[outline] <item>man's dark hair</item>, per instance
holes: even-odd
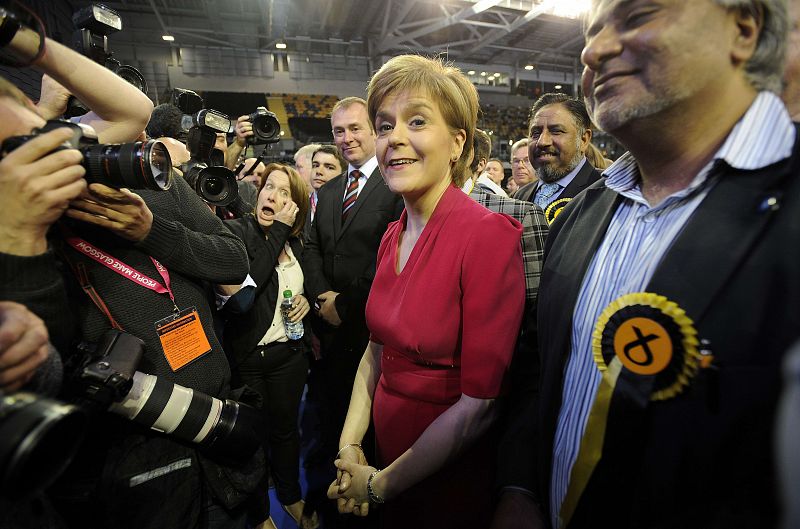
[[[479,129],[475,129],[475,132],[473,142],[473,146],[474,152],[472,161],[469,167],[470,171],[474,174],[477,170],[478,165],[481,159],[488,160],[491,152],[491,139],[487,133]]]
[[[322,152],[334,156],[337,160],[341,168],[342,172],[346,171],[348,168],[348,164],[342,156],[337,147],[333,145],[324,144],[319,146],[311,155],[310,160],[313,164],[313,158],[318,152]]]
[[[528,127],[529,130],[536,115],[543,107],[554,104],[562,105],[572,116],[579,134],[592,126],[591,120],[589,116],[583,101],[572,97],[562,93],[546,93],[539,98],[534,104],[531,109]]]
[[[182,129],[181,124],[183,113],[178,107],[169,103],[165,103],[157,106],[153,109],[150,119],[146,127],[146,131],[149,137],[154,139],[162,137],[170,137],[182,141],[186,141],[186,132]]]

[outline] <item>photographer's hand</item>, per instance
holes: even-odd
[[[238,118],[235,128],[236,137],[235,142],[242,148],[246,147],[248,138],[253,136],[253,128],[248,115],[243,115]]]
[[[58,119],[66,112],[68,103],[71,93],[63,86],[45,73],[42,78],[40,99],[36,106],[39,113],[45,120]]]
[[[253,136],[253,128],[248,115],[241,115],[238,119],[234,130],[236,134],[234,141],[227,147],[226,158],[226,167],[233,170],[237,166],[240,156],[247,146],[248,138]]]
[[[0,389],[7,392],[18,390],[28,382],[34,375],[38,367],[47,359],[50,349],[48,332],[43,321],[24,306],[13,302],[1,301],[0,306]]]
[[[139,242],[145,239],[149,233],[153,222],[153,215],[148,206],[140,196],[124,188],[117,190],[102,184],[93,183],[79,198],[70,203],[70,208],[65,212],[68,217],[108,229],[119,236],[130,241]]]
[[[0,252],[16,255],[29,256],[43,254],[47,248],[46,234],[49,226],[57,220],[67,208],[70,201],[79,195],[87,186],[83,176],[86,170],[81,166],[82,154],[73,149],[54,150],[65,142],[73,133],[66,127],[36,137],[12,151],[0,161],[0,209],[5,217],[0,226]]]

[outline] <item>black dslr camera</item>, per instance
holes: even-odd
[[[199,448],[213,459],[234,465],[240,465],[248,461],[259,448],[264,434],[262,422],[256,409],[230,399],[222,400],[173,383],[164,378],[142,373],[136,370],[145,350],[145,344],[135,336],[116,330],[108,330],[97,344],[81,344],[76,355],[65,365],[67,394],[84,406],[92,409],[112,412],[149,428],[186,442],[197,444]]]
[[[224,166],[224,159],[215,158],[219,152],[214,147],[218,133],[227,133],[231,127],[231,120],[225,115],[215,110],[203,109],[193,116],[192,120],[193,126],[189,129],[187,144],[191,157],[187,163],[184,172],[184,178],[192,185],[199,196],[207,203],[218,206],[227,206],[239,197],[235,174],[231,170]]]
[[[173,88],[171,102],[185,114],[184,121],[191,121],[183,126],[188,129],[187,146],[190,152],[191,158],[182,168],[185,179],[200,197],[208,204],[225,207],[237,216],[242,216],[250,209],[239,196],[237,181],[234,172],[224,166],[224,154],[214,148],[218,133],[229,133],[234,125],[228,116],[218,111],[204,108],[204,102],[198,94],[190,90]]]
[[[253,136],[248,137],[248,142],[253,145],[259,145],[277,143],[280,139],[281,128],[279,123],[275,114],[269,111],[264,107],[257,107],[256,111],[252,113],[248,116],[248,120],[252,123]]]
[[[113,54],[108,47],[108,35],[121,30],[122,24],[120,15],[115,11],[102,4],[92,4],[75,12],[72,19],[78,31],[74,35],[73,43],[75,50],[112,71],[117,75],[143,92],[147,92],[148,86],[146,80],[138,70],[132,66],[122,64],[117,60],[113,58]],[[70,97],[65,117],[71,117],[84,114],[90,110],[76,98]]]
[[[83,154],[83,166],[86,170],[85,179],[90,183],[100,183],[116,188],[164,190],[171,186],[172,171],[170,155],[166,147],[162,142],[155,140],[122,144],[100,144],[92,127],[61,120],[50,120],[44,127],[34,130],[31,135],[11,137],[2,142],[0,146],[0,155],[4,156],[38,135],[63,127],[67,127],[73,129],[73,135],[61,148],[76,148]]]

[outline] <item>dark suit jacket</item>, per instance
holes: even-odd
[[[681,231],[656,271],[646,291],[663,295],[683,308],[714,357],[713,368],[701,369],[679,396],[664,401],[648,403],[644,411],[610,411],[629,420],[629,432],[607,432],[602,457],[583,494],[570,527],[774,527],[777,511],[772,455],[772,437],[776,404],[781,384],[779,369],[783,355],[800,334],[800,165],[796,143],[792,158],[758,171],[734,170],[721,163],[721,177]],[[536,492],[549,519],[549,494],[554,438],[563,390],[563,373],[570,350],[572,318],[581,282],[621,197],[598,182],[570,203],[552,225],[547,241],[538,308],[540,379],[537,396],[530,400],[527,415],[520,416],[500,447],[500,485],[515,485]],[[608,442],[609,435],[629,439],[625,445]],[[769,197],[777,199],[777,207],[768,205]]]
[[[342,222],[342,202],[348,177],[344,173],[332,179],[319,189],[317,207],[305,254],[306,287],[311,303],[320,294],[329,290],[341,293],[336,298],[336,309],[344,324],[335,330],[330,328],[317,329],[323,348],[331,346],[330,335],[337,335],[337,343],[366,345],[363,341],[367,334],[364,313],[366,302],[375,273],[377,252],[382,237],[389,223],[398,219],[403,208],[402,198],[389,190],[377,168],[370,176],[343,224]]]
[[[297,237],[289,237],[292,228],[276,220],[270,228],[269,238],[265,238],[260,226],[252,215],[223,222],[231,232],[240,237],[246,246],[250,265],[250,275],[256,284],[252,306],[243,313],[238,313],[235,308],[237,300],[232,298],[222,309],[226,319],[224,335],[225,348],[234,365],[238,365],[258,344],[273,320],[278,296],[278,279],[275,269],[280,254],[288,238],[293,254],[303,267],[303,244]],[[313,305],[313,299],[305,295]]]
[[[581,169],[575,177],[566,187],[558,197],[558,199],[565,198],[572,198],[599,179],[601,175],[591,164],[588,159]],[[534,202],[538,181],[534,181],[520,188],[514,193],[513,198],[530,202]]]

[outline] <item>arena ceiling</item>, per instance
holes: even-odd
[[[176,0],[121,0],[103,2],[123,16],[123,32],[112,37],[110,41],[136,45],[165,46],[216,46],[255,49],[265,52],[282,52],[275,45],[285,44],[283,51],[291,53],[328,54],[377,58],[406,52],[447,53],[451,60],[465,63],[522,67],[529,64],[548,69],[575,71],[583,42],[580,20],[552,14],[571,4],[586,4],[580,0]],[[72,0],[76,8],[90,3],[82,0]],[[163,41],[161,35],[171,35],[175,39],[172,43]]]

